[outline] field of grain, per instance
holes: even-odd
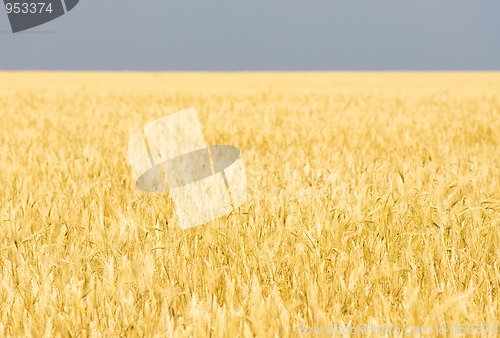
[[[4,73],[0,73],[0,336],[103,336],[282,337],[313,333],[328,334],[332,324],[349,328],[366,325],[409,328],[446,326],[448,335],[462,323],[500,325],[500,79],[500,73],[280,73]],[[196,107],[208,143],[239,146],[247,169],[248,202],[226,217],[187,231],[178,230],[172,205],[167,195],[143,193],[135,188],[127,158],[128,136],[147,122],[188,107]],[[496,336],[494,326],[489,328],[489,336]]]

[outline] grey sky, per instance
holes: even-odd
[[[0,8],[0,69],[79,70],[500,70],[500,0],[220,0],[82,0],[77,7],[63,17],[29,31],[11,34],[6,12]]]

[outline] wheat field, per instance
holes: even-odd
[[[500,320],[500,73],[63,73],[5,72],[0,73],[0,336],[93,337],[273,337],[330,335],[333,327],[356,328],[371,326],[371,331],[356,332],[357,336],[380,336],[375,327],[444,327],[451,336],[465,324],[482,326],[483,335],[494,337]],[[127,157],[128,136],[148,122],[186,108],[196,107],[208,143],[239,146],[247,169],[248,201],[226,217],[186,231],[179,230],[169,195],[144,193],[135,188]]]

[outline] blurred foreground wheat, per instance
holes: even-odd
[[[235,336],[281,337],[298,335],[301,327],[375,324],[408,326],[500,323],[500,73],[444,74],[297,74],[165,74],[0,73],[0,336]],[[208,143],[239,146],[246,165],[249,188],[248,202],[227,217],[187,231],[178,230],[172,206],[166,196],[143,193],[134,188],[127,160],[128,135],[149,121],[188,107],[197,107]]]

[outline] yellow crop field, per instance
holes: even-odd
[[[344,333],[366,336],[418,332],[429,336],[473,332],[492,337],[500,333],[500,73],[59,73],[1,72],[0,81],[0,336],[41,336],[254,337],[322,336]],[[196,107],[207,142],[240,147],[247,171],[248,199],[242,206],[220,219],[189,230],[179,230],[169,195],[143,193],[135,187],[127,157],[129,135],[150,121],[189,107]]]

